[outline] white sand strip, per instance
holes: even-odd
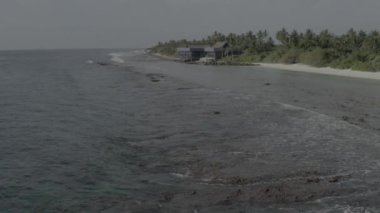
[[[328,67],[322,68],[312,67],[307,65],[301,64],[283,64],[261,63],[256,63],[259,65],[263,67],[277,69],[291,71],[296,71],[314,73],[324,74],[331,75],[342,76],[360,78],[373,79],[380,80],[380,72],[370,72],[358,71],[354,71],[350,69],[343,70],[341,69],[336,69]]]

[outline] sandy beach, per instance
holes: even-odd
[[[343,69],[336,69],[328,67],[321,68],[308,66],[309,65],[299,64],[281,64],[261,63],[256,63],[259,65],[263,67],[277,69],[291,71],[297,71],[302,72],[315,73],[331,75],[342,76],[359,78],[372,79],[380,80],[380,72],[374,72],[356,71],[349,69],[341,70]]]
[[[258,65],[262,67],[274,69],[291,71],[304,72],[322,74],[340,76],[359,78],[378,80],[380,80],[380,72],[358,71],[350,69],[337,69],[329,67],[313,67],[308,65],[302,64],[291,64],[269,63],[255,63],[253,64]],[[154,56],[165,60],[177,61],[181,61],[178,58],[157,53],[152,53],[150,54]]]

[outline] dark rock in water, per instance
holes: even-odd
[[[234,200],[235,201],[238,200],[239,197],[243,195],[243,193],[241,189],[238,189],[238,190],[229,194],[223,201],[219,202],[219,204],[224,205],[232,205]]]
[[[270,83],[265,83],[265,86],[270,86],[272,84]]]
[[[156,83],[162,81],[159,79],[163,79],[165,76],[161,74],[157,74],[149,73],[151,74],[146,74],[146,78],[147,76],[150,80],[152,82]]]
[[[329,181],[331,183],[336,183],[340,181],[342,177],[343,176],[336,176],[332,177]]]
[[[307,183],[318,183],[322,180],[321,179],[317,177],[315,178],[309,178],[307,179]]]
[[[232,177],[226,178],[222,180],[217,181],[215,182],[219,184],[230,185],[241,185],[239,186],[247,185],[252,183],[252,180],[251,180],[247,178],[238,176],[236,176]]]
[[[220,115],[222,113],[218,111],[216,111],[215,110],[214,115]]]
[[[174,194],[170,192],[167,192],[162,194],[162,200],[161,198],[160,202],[169,202],[174,198]]]
[[[348,121],[349,119],[349,117],[347,116],[342,116],[342,118],[344,121]]]

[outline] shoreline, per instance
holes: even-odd
[[[292,64],[270,63],[264,63],[257,62],[253,63],[252,62],[252,66],[257,66],[261,67],[266,68],[281,70],[297,72],[302,72],[320,74],[337,76],[348,77],[367,79],[376,80],[380,80],[380,72],[360,71],[349,69],[339,69],[328,67],[313,67],[309,65],[303,64]],[[164,60],[168,60],[177,62],[181,62],[181,60],[173,56],[169,56],[158,53],[154,53],[146,52],[149,54]],[[234,65],[237,66],[247,66],[245,65]],[[220,66],[219,64],[214,66]]]
[[[185,62],[178,58],[179,57],[165,55],[158,53],[152,53],[148,51],[146,51],[146,53],[154,57],[156,57],[165,60],[173,61],[181,63],[190,64],[204,65],[211,66],[258,66],[258,63],[232,63],[216,64],[209,63],[211,64],[209,64],[201,62]]]
[[[380,72],[358,71],[353,70],[349,69],[337,69],[329,67],[321,67],[323,68],[308,66],[310,65],[300,64],[290,64],[270,63],[255,63],[262,67],[267,68],[282,70],[298,72],[301,72],[312,73],[330,75],[347,77],[362,78],[376,80],[380,80]]]

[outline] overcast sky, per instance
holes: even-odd
[[[380,30],[380,0],[0,0],[0,49],[75,48],[149,47],[160,40],[164,40],[184,38],[192,39],[201,37],[209,34],[216,30],[225,33],[232,32],[239,33],[253,30],[266,29],[272,33],[283,27],[301,30],[310,28],[316,31],[326,28],[336,33],[344,32],[350,28],[369,30]]]

